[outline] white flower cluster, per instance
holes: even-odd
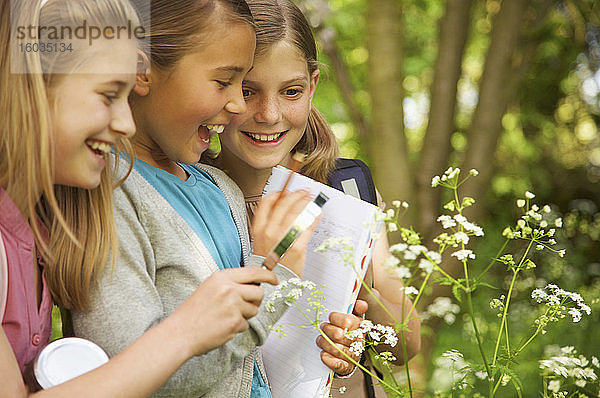
[[[600,362],[597,357],[592,357],[591,361],[581,355],[577,355],[577,351],[571,345],[560,349],[560,354],[550,357],[550,359],[542,360],[540,362],[539,368],[550,375],[551,379],[548,384],[548,390],[553,392],[558,393],[561,388],[561,382],[556,377],[572,380],[575,385],[580,388],[584,387],[591,382],[597,382],[598,378],[596,373],[596,369],[600,369]]]
[[[455,214],[454,216],[446,215],[442,215],[437,218],[437,221],[441,223],[444,229],[450,229],[455,233],[451,234],[443,233],[437,237],[434,241],[439,244],[441,249],[447,247],[455,247],[468,244],[471,236],[483,236],[484,234],[483,229],[475,223],[468,221],[466,217],[461,214]],[[468,259],[474,259],[475,255],[471,250],[465,249],[461,249],[451,254],[460,261]]]
[[[591,314],[591,309],[584,301],[580,294],[564,290],[553,284],[549,284],[542,289],[536,289],[532,291],[531,296],[533,299],[539,303],[544,303],[554,310],[556,317],[544,318],[537,321],[545,322],[554,321],[565,316],[565,310],[571,316],[574,323],[579,322],[582,317],[582,311],[589,315]],[[575,304],[575,306],[568,308],[566,304]]]
[[[564,257],[565,253],[564,249],[557,250],[550,247],[556,244],[554,237],[557,228],[562,228],[563,222],[561,217],[554,218],[550,215],[552,211],[550,205],[545,205],[541,208],[535,204],[529,205],[529,200],[536,196],[528,190],[525,194],[526,199],[517,199],[517,207],[521,208],[525,208],[525,212],[517,222],[516,228],[506,227],[502,234],[510,239],[524,239],[533,240],[536,244],[536,249],[541,250],[547,248],[557,253],[560,257]]]
[[[434,299],[433,303],[428,306],[425,312],[419,314],[422,319],[429,319],[433,317],[441,318],[448,324],[453,324],[456,319],[456,314],[460,313],[460,308],[457,304],[453,303],[449,297],[438,297]]]
[[[412,245],[404,243],[399,243],[391,246],[389,250],[391,254],[384,263],[384,267],[397,278],[402,279],[407,279],[411,277],[412,273],[410,269],[407,265],[417,264],[418,268],[422,269],[425,273],[431,273],[436,265],[441,263],[441,255],[437,252],[428,250],[425,246],[416,244]]]
[[[440,176],[434,176],[432,179],[431,183],[432,187],[435,187],[448,180],[451,180],[458,176],[460,172],[460,168],[457,168],[449,167],[440,178]]]
[[[265,307],[269,312],[274,312],[276,304],[282,301],[290,307],[297,299],[301,297],[305,289],[311,290],[315,290],[316,286],[313,282],[299,279],[300,278],[292,278],[279,284],[275,290],[270,294],[266,302]]]
[[[398,338],[395,331],[392,327],[380,324],[374,324],[372,321],[364,319],[357,329],[350,331],[346,330],[344,331],[347,338],[351,340],[357,340],[352,343],[350,347],[350,351],[358,355],[362,354],[365,348],[363,341],[366,340],[372,345],[385,344],[389,345],[393,348],[398,342]]]
[[[467,249],[462,249],[464,250],[458,250],[450,255],[455,257],[460,261],[462,261],[466,259],[475,259],[475,255],[472,251]]]

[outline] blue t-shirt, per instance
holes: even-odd
[[[167,201],[187,223],[198,236],[208,250],[220,269],[239,267],[241,263],[242,249],[237,230],[226,199],[212,178],[204,171],[190,165],[179,165],[188,173],[188,179],[184,181],[168,172],[137,159],[133,162],[135,168]]]
[[[210,175],[204,171],[191,165],[179,164],[188,173],[188,179],[184,181],[170,173],[140,160],[135,158],[134,167],[167,201],[188,224],[203,242],[220,269],[241,267],[242,251],[237,229],[230,210],[227,200]],[[252,384],[251,398],[271,398],[270,389],[261,377],[258,367],[255,361]],[[237,239],[227,239],[233,236]]]

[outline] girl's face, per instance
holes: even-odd
[[[54,142],[54,183],[90,189],[99,185],[102,171],[113,145],[122,137],[128,137],[134,134],[135,126],[127,100],[127,97],[135,82],[136,56],[136,45],[134,41],[122,39],[98,41],[94,42],[95,52],[74,72],[60,77],[56,84],[49,88],[49,98],[52,114],[52,127]]]
[[[256,169],[270,168],[280,163],[286,163],[291,151],[302,137],[306,128],[312,100],[319,76],[318,69],[310,75],[305,57],[297,48],[285,41],[280,41],[263,54],[256,58],[252,70],[245,76],[243,89],[248,111],[234,117],[221,138],[225,160],[232,155]]]
[[[199,161],[202,152],[207,149],[209,142],[209,128],[220,131],[230,122],[233,115],[245,112],[246,108],[242,95],[242,80],[252,65],[255,46],[255,34],[253,29],[245,23],[227,24],[214,22],[203,36],[203,43],[198,50],[182,57],[172,69],[163,71],[153,68],[149,75],[147,89],[139,81],[134,91],[140,95],[134,107],[135,116],[138,127],[138,133],[135,138],[136,156],[161,167],[161,161],[191,164]]]

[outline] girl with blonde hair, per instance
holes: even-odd
[[[137,129],[132,141],[134,149],[134,169],[124,183],[114,192],[119,247],[114,274],[106,272],[94,293],[90,312],[73,311],[74,333],[100,344],[111,356],[117,354],[135,339],[166,317],[209,276],[222,273],[225,268],[260,268],[263,259],[283,236],[295,218],[310,199],[307,193],[284,193],[279,201],[277,195],[265,199],[259,208],[254,225],[254,246],[250,246],[242,193],[221,170],[196,164],[209,145],[210,135],[221,132],[234,115],[245,112],[246,106],[242,97],[242,79],[252,66],[255,44],[255,32],[251,14],[244,0],[136,0],[135,4],[147,15],[149,26],[149,44],[140,55],[139,73],[130,101]],[[265,341],[272,326],[288,307],[280,300],[269,310],[262,304],[256,316],[249,320],[249,329],[213,351],[190,358],[155,395],[169,397],[265,397],[270,395],[268,383],[257,346]],[[282,282],[302,275],[304,251],[308,238],[300,238],[273,271]],[[262,285],[267,296],[274,288]]]
[[[332,183],[332,178],[339,164],[348,160],[339,160],[335,137],[324,118],[311,103],[320,77],[315,41],[309,23],[295,4],[289,0],[247,0],[256,23],[257,39],[254,66],[244,79],[243,92],[248,111],[234,117],[221,137],[223,150],[216,162],[238,185],[244,194],[250,219],[271,172],[271,168],[279,164],[289,165],[293,152],[300,151],[308,155],[300,173],[325,183]],[[398,321],[410,316],[406,345],[408,356],[404,357],[402,344],[398,344],[393,351],[399,365],[416,355],[420,347],[419,322],[416,312],[407,314],[413,304],[404,296],[402,283],[390,277],[383,268],[383,262],[389,254],[387,240],[384,235],[376,247],[370,271],[374,295],[387,306]],[[352,356],[348,348],[351,341],[343,337],[343,330],[355,328],[358,323],[356,315],[363,315],[368,303],[367,318],[379,323],[392,325],[394,321],[363,288],[355,309],[355,315],[333,313],[322,328],[346,353]],[[320,336],[316,343],[322,350],[321,360],[340,375],[347,375],[355,366]],[[360,372],[348,380],[335,381],[331,392],[335,396],[340,385],[348,386],[348,392],[343,396],[366,396],[374,392],[365,390]],[[349,160],[352,164],[367,170],[366,165],[358,160]],[[380,201],[373,187],[372,202]]]
[[[126,0],[12,0],[0,4],[0,86],[0,107],[3,111],[0,127],[0,310],[3,319],[0,334],[0,397],[22,397],[38,387],[30,377],[32,362],[50,340],[52,299],[66,308],[84,310],[90,307],[90,292],[106,264],[110,264],[116,249],[116,232],[112,209],[112,193],[117,171],[111,164],[110,148],[125,144],[136,130],[126,98],[135,82],[137,41],[129,38],[99,38],[92,41],[78,40],[52,44],[52,27],[105,26],[129,26],[135,29],[139,25],[137,13]],[[206,281],[169,317],[135,341],[123,352],[98,369],[55,387],[32,394],[43,396],[141,397],[150,395],[182,364],[191,357],[212,350],[248,327],[247,319],[255,315],[263,290],[247,282],[277,282],[271,271],[254,269],[220,274]],[[21,47],[15,41],[29,31],[29,45]]]

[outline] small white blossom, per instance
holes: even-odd
[[[439,176],[435,176],[432,178],[431,185],[433,187],[435,187],[439,185],[440,183],[440,178]]]
[[[535,195],[532,193],[528,191],[525,192],[525,197],[529,199],[531,199],[535,198]]]
[[[576,323],[580,321],[582,317],[582,315],[580,311],[578,309],[574,308],[570,308],[568,312],[572,317],[574,323]]]
[[[472,169],[468,172],[473,176],[477,176],[479,173],[476,169]]]
[[[436,264],[440,264],[442,260],[441,254],[437,252],[433,251],[428,251],[427,254],[426,254],[429,259]]]
[[[526,203],[525,200],[521,199],[519,199],[516,201],[517,207],[521,208],[525,206]]]
[[[418,289],[412,286],[409,286],[404,288],[404,291],[406,295],[415,295],[419,293]]]
[[[551,209],[549,205],[544,205],[546,206],[543,206],[542,210],[546,213],[550,213],[551,211]]]
[[[364,350],[364,344],[360,341],[356,341],[350,344],[349,351],[357,355],[361,355]]]
[[[389,255],[384,262],[384,267],[388,268],[392,268],[396,266],[400,263],[399,259],[392,255]]]
[[[456,223],[450,216],[446,215],[442,215],[437,218],[437,221],[441,223],[443,228],[446,229],[454,227],[457,225]]]
[[[408,268],[404,266],[400,266],[396,268],[395,269],[395,275],[397,278],[404,279],[410,278],[412,275],[409,268]]]
[[[394,232],[398,231],[398,228],[396,224],[392,222],[389,223],[387,225],[388,228],[387,228],[389,232]]]
[[[426,259],[421,259],[418,265],[419,268],[423,270],[428,274],[432,272],[434,268],[434,264],[430,261]]]
[[[395,200],[393,201],[392,202],[392,206],[399,208],[401,206],[401,202],[399,200]]]
[[[405,251],[408,247],[408,245],[404,243],[398,243],[393,245],[389,248],[389,252],[393,253],[396,252],[400,253]]]
[[[452,302],[452,300],[448,297],[437,297],[433,302],[433,303],[428,306],[426,311],[422,315],[421,313],[422,318],[427,319],[433,317],[443,318],[446,323],[450,324],[454,323],[455,319],[455,315],[460,312],[460,307]]]
[[[296,300],[301,297],[304,289],[311,290],[315,290],[316,286],[313,282],[302,280],[298,278],[290,278],[290,279],[278,285],[269,296],[265,303],[266,310],[270,312],[275,312],[275,306],[278,302],[282,302],[289,306],[293,305]]]
[[[459,261],[462,261],[469,258],[474,260],[475,256],[475,255],[472,251],[467,249],[463,249],[455,252],[451,254],[451,256],[455,256]]]
[[[407,250],[404,254],[404,259],[407,260],[414,260],[417,258],[418,254],[413,252],[414,251]]]
[[[467,234],[461,231],[454,233],[454,236],[457,242],[461,243],[466,244],[469,242],[469,238]]]
[[[344,394],[345,393],[347,388],[345,386],[341,386],[338,390],[338,391],[340,394]]]
[[[386,216],[389,218],[393,218],[395,214],[395,213],[394,209],[388,209],[386,212]]]
[[[548,384],[548,390],[557,394],[560,389],[560,381],[558,380],[550,380]]]
[[[562,227],[563,223],[562,222],[562,218],[556,218],[554,222],[555,226],[559,228]]]

